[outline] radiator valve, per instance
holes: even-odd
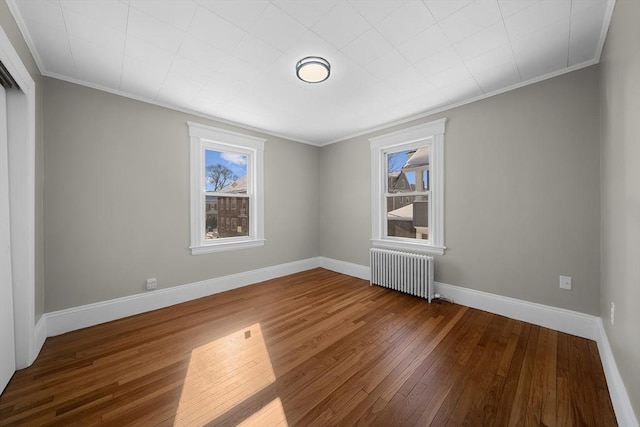
[[[450,298],[442,295],[438,293],[437,292],[434,296],[434,299],[441,301],[445,301],[451,303],[453,303],[453,300]]]

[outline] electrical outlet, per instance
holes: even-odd
[[[572,288],[572,278],[569,276],[562,276],[562,274],[559,278],[559,285],[560,289],[571,290]]]
[[[146,280],[146,289],[149,290],[153,290],[157,288],[157,279],[155,278],[150,278]]]
[[[614,302],[611,302],[610,311],[610,321],[613,326],[615,322],[615,306]]]

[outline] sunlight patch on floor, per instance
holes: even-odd
[[[203,425],[215,419],[274,382],[275,376],[259,323],[256,323],[193,350],[191,356],[174,422],[174,426],[184,426]],[[278,406],[286,426],[286,420],[281,402],[277,399],[275,410],[271,406],[275,400],[261,409],[254,416],[265,412],[266,416],[277,416]]]
[[[279,427],[288,427],[286,416],[280,398],[276,398],[266,405],[261,409],[239,424],[238,427],[262,427],[266,426]]]

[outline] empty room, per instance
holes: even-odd
[[[277,426],[639,426],[640,413],[640,0],[0,0],[0,425]]]

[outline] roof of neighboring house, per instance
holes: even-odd
[[[219,190],[219,193],[230,193],[234,194],[243,193],[247,193],[247,176],[245,175],[235,181]]]
[[[413,204],[410,204],[399,208],[387,213],[387,220],[413,221]]]
[[[429,147],[424,147],[419,149],[409,158],[405,164],[402,169],[414,168],[422,166],[429,165]]]
[[[390,172],[387,174],[388,180],[388,186],[389,190],[401,190],[406,188],[400,186],[398,185],[402,182],[406,182],[406,184],[410,186],[405,174],[401,171],[397,172]]]

